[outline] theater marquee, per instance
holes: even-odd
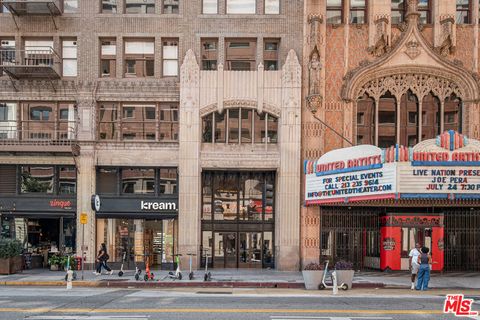
[[[448,131],[434,139],[424,141],[411,148],[396,146],[386,149],[382,149],[369,145],[363,145],[330,151],[316,161],[305,161],[306,188],[305,197],[306,205],[392,198],[436,198],[463,199],[480,198],[480,141],[469,139],[462,135],[453,131]]]

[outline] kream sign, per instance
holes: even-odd
[[[331,151],[323,155],[318,161],[305,161],[304,165],[306,186],[305,201],[306,205],[334,202],[342,202],[394,198],[447,198],[451,199],[480,198],[480,142],[466,137],[454,131],[448,131],[434,139],[424,141],[411,148],[400,146],[394,146],[384,149],[369,145],[363,145]]]

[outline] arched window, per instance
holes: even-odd
[[[418,132],[419,110],[419,105],[417,96],[413,94],[411,90],[409,90],[404,94],[402,96],[400,102],[400,119],[400,145],[409,146],[413,146],[419,142]]]
[[[386,148],[391,146],[396,143],[396,124],[397,118],[396,99],[389,91],[380,97],[378,111],[378,146]]]
[[[430,93],[423,98],[422,103],[422,140],[430,139],[434,138],[441,133],[440,104],[440,100],[430,92]]]
[[[369,97],[368,95],[364,94],[357,102],[357,144],[375,144],[375,103],[374,99]]]
[[[252,144],[271,143],[277,143],[278,119],[273,115],[266,113],[259,114],[253,109],[245,108],[226,109],[223,113],[216,112],[205,115],[202,119],[202,141],[206,143]]]
[[[462,102],[454,93],[445,99],[444,104],[444,130],[453,130],[457,131],[461,133],[462,131]]]

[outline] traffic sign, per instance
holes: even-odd
[[[80,216],[80,223],[83,224],[87,224],[87,214],[85,213],[81,213]]]

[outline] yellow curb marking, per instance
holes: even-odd
[[[60,308],[56,309],[40,308],[29,309],[19,308],[0,308],[0,312],[25,312],[29,313],[42,312],[65,313],[136,313],[140,312],[147,313],[305,313],[312,314],[335,313],[340,314],[344,313],[365,314],[441,314],[444,312],[437,310],[349,310],[327,309],[323,310],[305,309],[235,309],[154,309],[100,309]]]

